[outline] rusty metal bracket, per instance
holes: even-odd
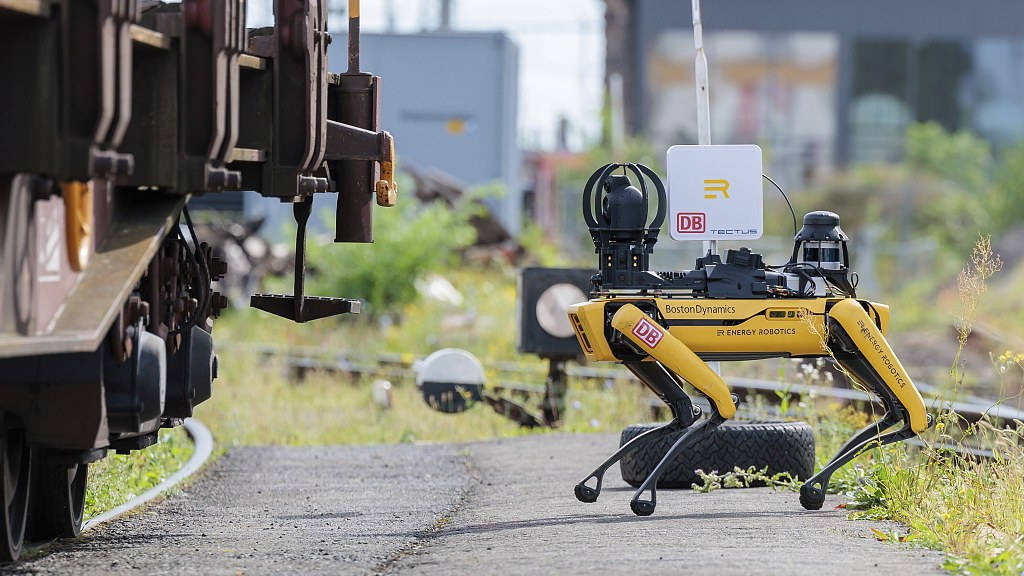
[[[293,211],[298,227],[296,234],[294,295],[268,294],[254,294],[250,300],[250,306],[300,323],[346,313],[359,313],[361,304],[359,300],[340,298],[316,297],[307,297],[304,293],[304,274],[306,251],[306,228],[312,207],[312,200],[293,203]]]
[[[386,207],[395,203],[394,138],[380,127],[380,78],[359,70],[359,1],[350,0],[349,69],[342,75],[328,72],[328,0],[274,0],[274,26],[255,30],[245,30],[246,0],[183,0],[177,3],[142,0],[0,0],[0,54],[0,78],[13,79],[0,87],[0,179],[10,180],[19,174],[38,175],[63,186],[68,218],[69,272],[86,274],[85,260],[109,264],[88,248],[101,246],[110,234],[109,225],[114,208],[135,210],[164,193],[179,197],[241,188],[296,204],[298,262],[296,295],[258,298],[254,302],[298,321],[359,309],[357,300],[308,298],[302,292],[305,253],[305,222],[313,193],[340,191],[337,241],[372,242],[372,202]],[[92,182],[113,194],[94,194],[95,222],[89,221],[87,189],[77,183]]]
[[[327,125],[327,148],[324,156],[324,160],[352,160],[393,161],[393,138],[387,131],[376,132],[350,125],[328,120]]]

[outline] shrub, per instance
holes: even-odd
[[[948,133],[938,122],[911,125],[906,131],[906,162],[914,169],[933,174],[960,184],[976,194],[981,194],[987,187],[994,162],[990,146],[987,142],[969,132]]]
[[[1024,142],[1006,151],[1002,156],[1002,161],[996,173],[996,183],[986,201],[986,206],[992,218],[996,232],[1021,223],[1024,213]]]
[[[479,208],[468,201],[453,209],[441,203],[423,204],[407,197],[393,208],[375,210],[374,245],[336,244],[325,242],[310,242],[308,262],[317,266],[309,281],[311,294],[338,295],[361,299],[367,304],[366,311],[372,314],[394,313],[417,299],[416,280],[431,272],[438,272],[457,261],[458,251],[475,241],[475,231],[468,221]]]

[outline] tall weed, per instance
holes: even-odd
[[[925,438],[926,446],[921,452],[910,452],[903,444],[886,451],[888,456],[865,471],[850,491],[857,516],[897,520],[907,526],[908,532],[902,539],[948,552],[946,568],[961,574],[990,574],[1019,576],[1024,570],[1024,450],[1024,425],[1019,421],[1003,424],[994,422],[986,416],[970,425],[949,409],[942,409],[934,429]],[[943,403],[957,398],[965,371],[961,355],[971,334],[978,307],[985,295],[988,279],[1001,268],[1001,259],[992,251],[989,238],[981,238],[973,250],[970,261],[958,277],[961,308],[957,316],[958,350],[949,372]],[[1003,375],[1014,369],[1024,370],[1019,362],[1024,356],[1008,352],[999,357]],[[974,457],[967,449],[983,445],[991,450],[992,458]]]

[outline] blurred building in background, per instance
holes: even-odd
[[[900,160],[905,129],[909,123],[935,121],[952,131],[967,128],[1002,148],[1024,139],[1024,2],[1009,0],[862,0],[857,2],[805,0],[710,0],[702,3],[704,37],[709,63],[713,144],[758,143],[766,150],[766,169],[792,186],[808,182],[838,167],[865,162]],[[696,142],[696,117],[693,70],[694,49],[690,3],[673,0],[606,0],[607,78],[623,78],[626,131],[648,136],[657,148]]]
[[[522,198],[519,179],[521,158],[517,142],[518,48],[505,33],[439,30],[414,34],[361,34],[361,68],[382,77],[381,126],[395,137],[399,166],[422,172],[439,172],[467,187],[497,183],[504,193],[486,201],[492,212],[513,235],[518,235]],[[347,35],[337,33],[329,49],[329,67],[332,72],[345,72],[347,65]]]

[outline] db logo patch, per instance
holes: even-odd
[[[632,330],[632,333],[653,349],[657,346],[662,339],[664,335],[663,331],[653,323],[645,319],[641,319]]]
[[[676,233],[704,233],[706,230],[706,217],[705,213],[683,213],[681,212],[676,214]]]

